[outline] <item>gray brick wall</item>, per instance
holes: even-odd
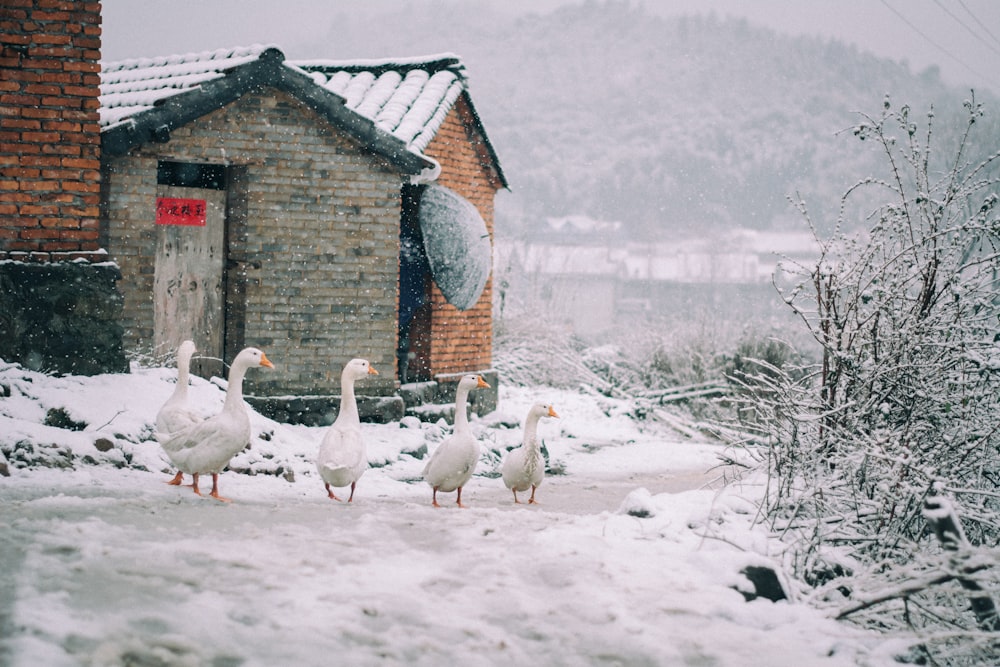
[[[131,353],[149,353],[152,344],[155,229],[156,163],[158,159],[246,165],[246,239],[233,232],[229,249],[261,267],[247,272],[245,343],[263,348],[277,366],[275,371],[250,373],[245,389],[255,394],[338,394],[342,364],[356,356],[368,358],[383,375],[365,385],[365,393],[390,393],[394,385],[401,174],[344,137],[306,107],[284,94],[270,90],[244,98],[172,132],[169,143],[144,145],[129,156],[105,161],[106,218],[109,255],[122,269],[121,289],[125,295],[124,321],[126,345]]]

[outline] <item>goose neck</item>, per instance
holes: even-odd
[[[524,427],[524,444],[526,448],[538,448],[537,429],[540,417],[532,414],[527,417]]]
[[[354,378],[345,373],[341,379],[341,400],[336,422],[343,422],[349,420],[353,422],[360,421],[356,398],[354,383]]]
[[[456,392],[456,398],[454,422],[455,429],[465,429],[468,425],[467,407],[468,395],[470,391],[469,388],[459,385]]]
[[[243,407],[243,381],[248,367],[244,364],[235,362],[230,371],[224,406],[223,410],[230,410]]]
[[[189,380],[189,373],[190,359],[182,359],[184,360],[179,360],[178,367],[177,391],[181,396],[186,396]]]

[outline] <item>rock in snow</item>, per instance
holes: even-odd
[[[619,513],[626,514],[640,518],[654,517],[656,513],[652,495],[646,488],[640,487],[630,492],[622,502],[619,508]]]

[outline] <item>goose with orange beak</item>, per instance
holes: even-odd
[[[462,490],[473,474],[480,457],[480,446],[468,423],[467,402],[469,392],[475,389],[491,387],[480,375],[471,374],[462,377],[457,386],[453,433],[435,449],[423,471],[424,478],[433,489],[432,502],[433,507],[440,507],[437,500],[437,492],[446,492],[457,491],[457,505],[462,508]]]
[[[221,412],[173,433],[156,433],[157,437],[170,460],[180,472],[190,474],[193,479],[192,488],[197,495],[202,495],[198,485],[200,475],[211,474],[213,483],[209,496],[228,503],[230,499],[220,496],[218,486],[218,476],[231,459],[249,444],[251,433],[250,419],[243,397],[243,381],[246,373],[250,368],[259,367],[274,368],[273,364],[260,349],[250,347],[241,351],[234,360],[230,370],[224,405]]]
[[[344,366],[341,378],[341,402],[337,417],[325,434],[321,444],[317,460],[317,469],[323,481],[329,498],[335,500],[340,500],[330,487],[345,487],[349,485],[351,489],[347,502],[352,502],[357,483],[369,466],[366,445],[362,436],[360,418],[355,393],[355,382],[370,375],[378,375],[378,371],[365,359],[353,359]]]
[[[537,434],[538,421],[543,418],[558,418],[559,416],[551,405],[536,403],[529,410],[524,427],[523,444],[507,453],[501,468],[503,482],[508,489],[512,490],[515,503],[520,503],[516,493],[532,489],[528,504],[536,504],[535,495],[544,478],[544,462]]]

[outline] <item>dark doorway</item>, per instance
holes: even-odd
[[[418,382],[430,380],[430,365],[429,360],[431,328],[431,309],[430,296],[431,278],[429,265],[418,220],[418,208],[423,186],[406,185],[402,192],[402,209],[400,229],[399,284],[399,304],[397,354],[399,379],[401,383]]]

